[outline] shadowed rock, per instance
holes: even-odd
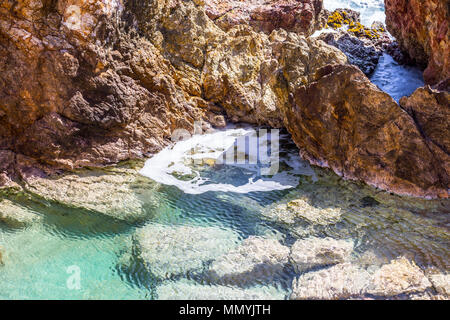
[[[337,240],[330,238],[323,238],[311,237],[303,240],[297,240],[291,248],[290,261],[298,272],[303,272],[309,269],[316,267],[341,263],[349,260],[349,258],[353,250],[353,241]]]
[[[409,57],[425,67],[424,76],[425,82],[429,84],[435,84],[450,77],[450,58],[449,54],[450,48],[450,33],[449,31],[450,11],[447,0],[432,0],[426,1],[412,0],[408,1],[402,0],[385,0],[386,16],[386,25],[391,34],[397,39],[401,49],[409,55]]]
[[[266,282],[282,271],[285,265],[288,261],[289,252],[289,248],[282,245],[275,239],[266,239],[254,236],[244,240],[241,245],[217,259],[212,263],[209,271],[212,278],[222,282],[231,283],[239,285],[243,285],[253,282]]]
[[[147,269],[155,276],[161,279],[165,279],[178,275],[196,271],[201,272],[204,264],[218,257],[227,252],[235,246],[238,241],[238,235],[231,230],[226,230],[216,227],[176,226],[172,226],[156,224],[150,224],[137,231],[135,238],[138,251]]]

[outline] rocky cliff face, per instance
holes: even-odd
[[[173,68],[149,40],[132,36],[120,30],[126,26],[126,20],[120,20],[126,8],[120,0],[88,1],[2,1],[0,8],[0,132],[0,148],[12,151],[58,167],[67,168],[107,164],[158,150],[165,145],[173,127],[192,128],[192,120],[201,116],[186,99],[182,90],[177,87],[173,75]]]
[[[377,89],[357,68],[349,66],[345,54],[322,41],[304,36],[314,31],[320,18],[321,1],[269,1],[264,4],[254,1],[251,6],[242,6],[235,2],[163,0],[106,0],[86,3],[80,0],[7,0],[0,5],[0,183],[6,184],[16,178],[27,179],[57,169],[104,165],[158,151],[169,142],[170,133],[177,128],[192,130],[194,120],[203,120],[205,130],[212,124],[223,125],[225,119],[288,128],[304,156],[313,163],[329,167],[348,178],[362,180],[388,190],[404,194],[448,197],[448,151],[435,152],[428,149],[428,131],[421,132],[419,121],[405,111],[386,94]],[[440,97],[439,105],[446,105]]]
[[[449,55],[450,49],[449,29],[450,13],[450,3],[446,0],[429,0],[425,1],[417,0],[385,0],[387,28],[397,40],[404,51],[414,60],[425,67],[424,78],[428,84],[435,84],[450,77],[450,59]]]
[[[360,70],[353,66],[338,65],[325,67],[317,72],[316,81],[296,89],[293,96],[293,103],[285,114],[285,122],[304,158],[317,165],[331,168],[336,172],[349,179],[361,180],[378,187],[404,194],[448,197],[446,188],[450,185],[449,173],[449,153],[438,146],[445,145],[447,139],[443,136],[449,132],[448,121],[442,119],[448,112],[448,95],[430,91],[426,97],[416,93],[403,103],[413,109],[424,113],[419,117],[412,117],[395,103],[389,95],[381,91],[366,78]],[[434,101],[432,115],[425,110],[429,101]],[[439,125],[434,126],[431,119],[437,120]],[[437,132],[440,125],[443,133]],[[423,131],[428,126],[429,130]]]

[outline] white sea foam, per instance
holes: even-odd
[[[256,164],[255,150],[263,148],[266,140],[256,138],[254,129],[249,128],[245,129],[230,129],[203,135],[195,135],[189,139],[178,142],[174,145],[164,149],[146,162],[144,167],[140,170],[141,174],[159,183],[175,186],[186,193],[193,194],[199,194],[210,191],[215,191],[243,193],[289,189],[297,186],[299,182],[299,175],[307,175],[315,177],[314,172],[308,164],[300,159],[296,150],[287,153],[280,161],[284,166],[276,173],[270,176],[262,176],[263,167],[261,161],[267,168],[271,161],[278,161],[279,154],[277,148],[273,148],[272,154],[264,156],[258,151],[260,163]],[[248,148],[236,146],[238,162],[230,163],[224,156],[235,153],[235,140],[247,137]]]

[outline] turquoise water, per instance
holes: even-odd
[[[30,201],[22,198],[17,203],[36,213],[41,218],[29,226],[21,229],[13,229],[0,222],[0,244],[2,248],[4,265],[0,267],[0,299],[159,299],[175,297],[198,298],[208,294],[208,287],[220,298],[241,298],[250,293],[255,297],[283,299],[289,297],[292,279],[297,276],[292,268],[286,267],[281,274],[274,278],[261,278],[249,285],[231,284],[225,289],[204,273],[211,261],[201,261],[202,268],[161,279],[146,268],[141,259],[136,244],[135,233],[145,225],[172,226],[182,225],[217,228],[236,235],[235,244],[253,235],[276,239],[288,247],[297,239],[312,236],[324,237],[328,236],[338,239],[353,239],[356,244],[354,257],[373,251],[384,263],[399,256],[411,257],[423,270],[432,267],[442,271],[448,271],[450,238],[448,232],[450,224],[448,216],[450,206],[448,201],[429,201],[399,197],[378,191],[358,183],[346,182],[328,171],[315,168],[315,176],[298,175],[299,183],[295,188],[262,192],[237,193],[227,192],[207,192],[199,194],[188,194],[173,186],[160,185],[145,178],[138,178],[136,183],[146,181],[140,185],[139,196],[144,203],[150,193],[152,204],[157,198],[159,206],[149,205],[145,217],[137,222],[114,218],[86,210],[79,210],[34,198]],[[277,205],[298,198],[306,199],[311,206],[318,209],[340,208],[342,215],[338,222],[327,225],[315,225],[301,220],[289,224],[270,217],[265,213]],[[281,156],[284,160],[297,149],[285,139],[282,144]],[[79,270],[80,288],[70,285],[74,265]],[[219,176],[223,167],[207,167],[203,169],[211,175]],[[172,248],[167,247],[167,255],[174,255]],[[215,234],[210,234],[212,243],[216,241]],[[148,188],[148,193],[142,192],[142,188]],[[246,183],[236,180],[237,185]]]

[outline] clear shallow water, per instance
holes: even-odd
[[[394,98],[398,102],[401,97],[410,95],[419,87],[424,85],[423,75],[421,70],[417,67],[401,65],[394,61],[392,57],[387,54],[383,54],[374,72],[370,78],[370,80],[382,90],[386,92]]]
[[[179,297],[190,298],[206,298],[214,293],[214,298],[286,298],[290,295],[292,278],[298,276],[291,267],[286,267],[281,274],[273,279],[262,277],[250,285],[229,284],[225,287],[209,278],[205,272],[212,261],[199,261],[200,267],[165,278],[155,275],[144,266],[134,234],[147,225],[154,225],[161,230],[182,226],[216,228],[222,233],[229,234],[235,245],[253,235],[274,239],[289,247],[297,240],[311,236],[351,239],[355,242],[354,258],[358,259],[368,252],[373,252],[378,258],[370,263],[386,262],[399,256],[406,256],[413,260],[423,269],[434,267],[442,271],[449,271],[449,250],[450,238],[448,233],[450,205],[448,201],[431,201],[403,198],[378,191],[358,183],[346,182],[326,170],[314,169],[315,175],[297,175],[297,184],[290,189],[241,193],[229,192],[205,192],[197,194],[186,193],[176,186],[162,184],[155,188],[156,182],[148,184],[152,196],[151,201],[159,200],[160,206],[149,206],[151,212],[144,221],[135,222],[118,220],[110,217],[35,200],[20,202],[41,216],[39,221],[24,229],[11,229],[0,222],[0,245],[3,249],[4,266],[0,266],[0,299],[158,299]],[[279,220],[267,213],[277,206],[299,198],[303,199],[313,208],[320,210],[339,209],[342,217],[336,222],[329,224],[313,224],[301,219],[289,224]],[[77,266],[80,271],[81,287],[78,291],[68,288],[67,281],[71,275],[66,271],[71,266]],[[282,159],[292,162],[302,163],[300,159],[293,159],[289,156],[297,151],[287,138],[281,145],[280,154]],[[205,164],[203,170],[213,176],[219,176],[224,167]],[[204,234],[214,247],[219,244],[215,232]],[[176,251],[173,247],[167,246],[167,256],[174,255]],[[248,180],[237,179],[235,185],[245,185]],[[192,170],[199,170],[199,166],[192,166]]]

